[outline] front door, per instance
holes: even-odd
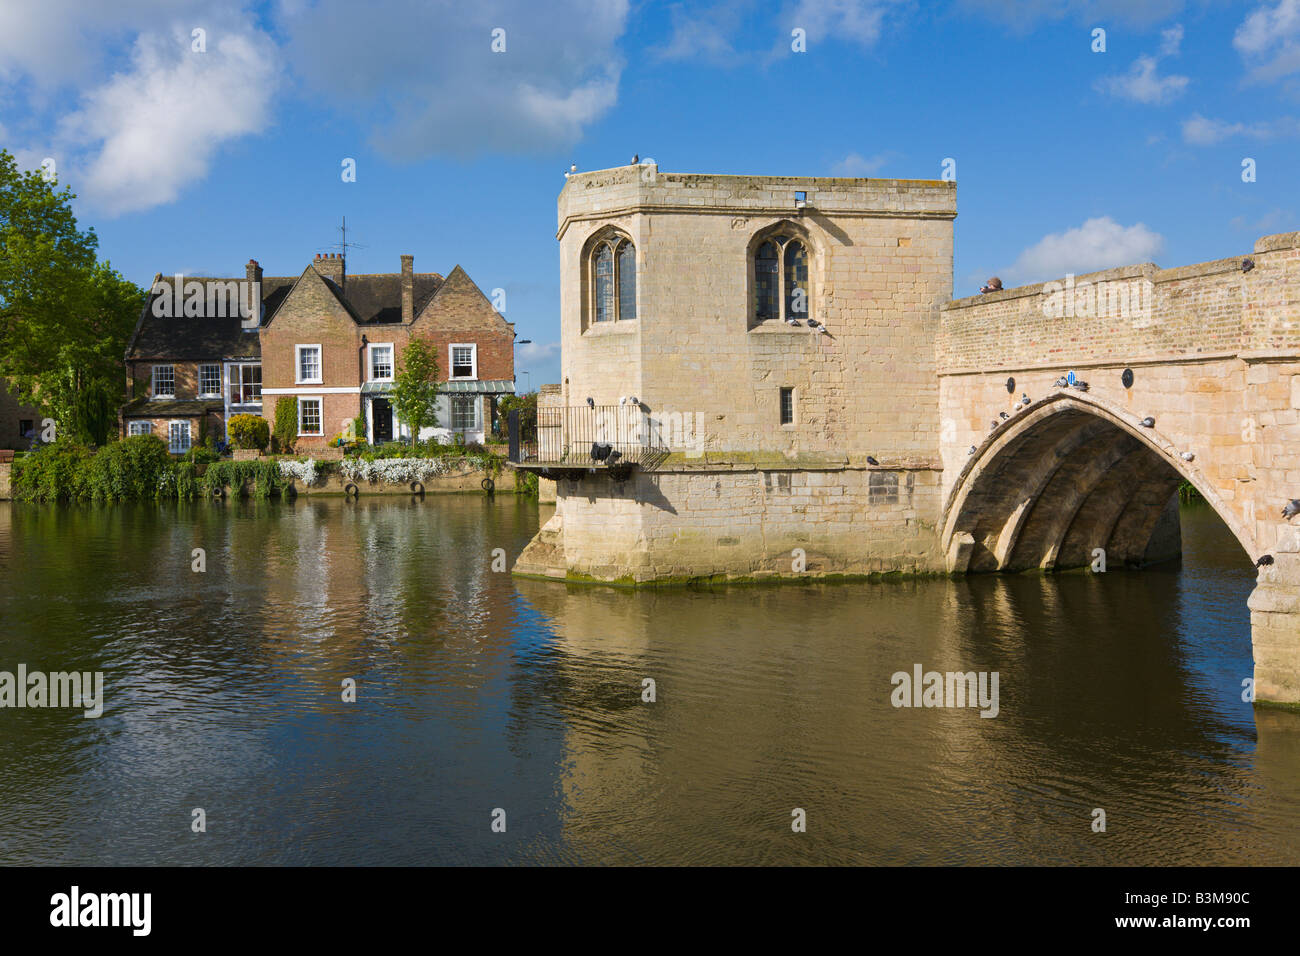
[[[374,443],[379,444],[393,441],[393,419],[391,402],[387,399],[375,397],[372,401],[372,413],[374,437]]]

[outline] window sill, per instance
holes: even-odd
[[[749,327],[747,331],[751,333],[768,334],[800,334],[807,335],[816,331],[801,322],[800,326],[791,326],[780,320],[773,319],[760,322]]]
[[[623,320],[619,321],[592,323],[583,331],[582,335],[596,337],[607,335],[630,334],[636,332],[637,320]]]
[[[323,379],[316,379],[314,380],[299,380],[295,382],[295,385],[301,385],[305,386],[314,385],[323,385]]]

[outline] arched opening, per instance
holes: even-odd
[[[1227,525],[1252,560],[1257,556],[1249,535],[1194,467],[1153,431],[1128,420],[1127,415],[1096,400],[1059,392],[1003,424],[980,445],[958,478],[947,501],[942,540],[950,572],[1053,570],[1093,566],[1100,557],[1109,567],[1146,565],[1179,555],[1181,549],[1177,489],[1186,480],[1196,487]]]

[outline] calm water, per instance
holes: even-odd
[[[494,547],[516,556],[540,523],[535,504],[453,495],[419,502],[325,501],[63,508],[0,504],[0,669],[103,670],[108,705],[98,721],[68,710],[0,710],[0,860],[6,863],[980,863],[1300,863],[1300,715],[1254,710],[1241,701],[1241,680],[1252,672],[1247,608],[1254,570],[1212,512],[1185,509],[1183,563],[1136,572],[642,593],[513,580],[490,569]],[[970,709],[894,709],[889,676],[919,663],[938,670],[998,670],[1001,713],[991,720]],[[793,807],[807,810],[807,833],[790,832]],[[205,808],[207,833],[190,832],[192,808]],[[207,573],[190,571],[194,547],[207,549]],[[657,703],[641,702],[642,678],[657,681]],[[1107,811],[1107,833],[1092,833],[1092,808]],[[343,679],[357,680],[357,703],[339,699]],[[493,809],[506,809],[507,832],[490,832]]]

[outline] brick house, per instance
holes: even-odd
[[[164,439],[173,453],[183,453],[209,436],[223,441],[229,417],[239,413],[262,414],[260,323],[239,313],[245,289],[260,289],[260,319],[275,309],[294,283],[294,277],[263,277],[257,262],[249,261],[243,286],[236,280],[206,277],[156,277],[125,354],[128,399],[118,415],[121,435],[154,434]]]
[[[24,450],[31,447],[33,438],[40,427],[41,416],[35,407],[20,404],[18,400],[6,387],[4,381],[0,378],[0,449]]]
[[[247,289],[261,284],[261,314],[256,323],[229,312],[209,287],[233,280],[186,279],[183,298],[175,295],[176,283],[158,278],[126,356],[131,399],[122,411],[123,435],[149,431],[166,437],[175,451],[209,434],[222,438],[230,415],[245,411],[263,415],[273,427],[277,402],[291,396],[298,401],[296,446],[304,450],[328,444],[359,415],[365,422],[365,438],[374,444],[410,436],[394,414],[390,395],[402,352],[414,335],[435,347],[441,384],[435,428],[426,428],[419,437],[446,440],[455,434],[480,443],[492,431],[498,396],[514,393],[513,330],[459,265],[447,276],[414,272],[412,255],[401,256],[402,272],[348,276],[342,256],[319,256],[296,277],[263,278],[258,263],[250,260],[246,272]],[[160,296],[172,296],[170,311],[181,318],[159,317],[153,302]]]

